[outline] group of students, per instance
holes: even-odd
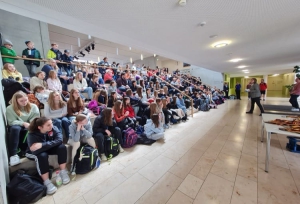
[[[206,86],[200,82],[200,79],[187,75],[183,76],[178,73],[173,74],[169,73],[167,68],[163,69],[153,69],[133,64],[130,68],[128,64],[124,70],[109,65],[106,58],[98,64],[94,64],[89,67],[78,67],[75,74],[73,69],[70,74],[62,74],[63,66],[59,67],[59,62],[56,58],[59,53],[52,47],[49,53],[55,59],[49,59],[47,64],[42,69],[31,76],[28,86],[29,93],[34,95],[40,103],[44,105],[44,113],[42,117],[38,106],[29,101],[28,95],[21,90],[14,93],[6,110],[7,123],[9,131],[7,143],[11,167],[20,163],[20,145],[28,146],[25,156],[36,161],[37,169],[47,187],[47,194],[53,194],[57,189],[49,179],[49,170],[48,155],[58,155],[58,162],[61,170],[60,175],[64,184],[71,182],[66,169],[67,154],[66,143],[72,146],[72,162],[81,143],[87,143],[92,147],[98,149],[100,159],[104,161],[108,159],[104,153],[106,137],[115,137],[119,142],[118,151],[124,152],[122,147],[123,141],[122,132],[129,127],[136,128],[143,126],[144,131],[143,135],[149,139],[156,140],[163,138],[165,130],[179,122],[188,120],[188,110],[193,99],[194,108],[199,108],[199,99],[204,100],[208,103],[213,103],[224,100],[224,95],[220,90]],[[21,73],[17,71],[12,62],[5,61],[3,72],[3,78],[10,78],[20,83],[24,82]],[[89,103],[96,102],[101,111],[97,116],[92,124],[90,118],[94,116],[88,109]],[[68,92],[67,85],[73,83],[73,88]],[[23,144],[23,138],[27,139],[27,143]],[[107,87],[103,82],[110,83]],[[105,77],[108,72],[110,77]]]

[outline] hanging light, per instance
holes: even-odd
[[[141,60],[143,60],[143,55],[141,53]]]
[[[95,44],[93,43],[91,45],[93,51],[95,48]]]
[[[85,55],[82,51],[78,52],[84,57]]]
[[[130,60],[131,64],[133,61],[131,57]]]

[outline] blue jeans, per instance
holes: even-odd
[[[88,99],[92,99],[93,97],[93,89],[90,87],[89,87],[85,88],[86,89],[79,91],[82,93],[87,93],[88,95]],[[81,94],[80,93],[81,97],[82,98],[86,98]]]
[[[62,90],[64,91],[68,91],[68,88],[69,80],[66,80],[62,78],[59,78],[62,85]]]
[[[61,134],[63,129],[64,129],[67,140],[69,137],[69,127],[71,123],[69,119],[67,117],[64,117],[60,118],[52,119],[53,125],[57,127],[60,130]]]
[[[68,77],[71,77],[72,75],[72,67],[68,66],[66,67],[64,67],[65,72],[66,72]]]

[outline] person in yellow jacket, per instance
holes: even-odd
[[[48,52],[47,55],[47,59],[53,59],[57,61],[55,62],[59,63],[61,60],[62,53],[58,50],[58,45],[57,43],[53,43],[51,44],[51,48]]]
[[[2,73],[2,78],[7,78],[11,77],[15,79],[17,81],[21,83],[23,82],[23,78],[21,73],[17,71],[14,65],[9,63],[7,63],[3,66]]]

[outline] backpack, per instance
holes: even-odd
[[[37,202],[42,197],[46,196],[47,187],[43,184],[43,182],[40,177],[31,176],[27,174],[26,175],[24,171],[20,170],[18,172],[13,178],[7,185],[7,193],[11,204],[24,204]]]
[[[144,133],[144,127],[142,125],[139,125],[138,127],[137,125],[136,132],[139,136],[140,135]]]
[[[129,148],[135,145],[138,137],[137,133],[131,128],[129,126],[129,128],[123,131],[123,143],[122,147],[127,148]]]
[[[119,154],[119,143],[118,139],[117,139],[112,136],[108,137],[105,137],[104,152],[108,160],[111,159]]]
[[[200,106],[199,107],[200,111],[209,111],[210,107],[209,104],[206,103],[204,99],[200,99]]]
[[[36,98],[34,94],[27,94],[29,102],[34,104],[38,106],[37,107],[40,109],[44,109],[43,108],[42,106],[44,105],[41,105],[40,101]]]
[[[96,100],[91,100],[93,101],[90,101],[88,105],[88,109],[92,111],[95,115],[99,115],[102,111],[102,110],[106,108],[106,107],[105,105],[101,106],[98,106],[98,104]]]
[[[96,167],[96,163],[98,159],[98,150],[86,144],[78,148],[78,149],[76,154],[74,158],[73,169],[72,168],[73,172],[75,169],[76,174],[85,174],[91,171]]]

